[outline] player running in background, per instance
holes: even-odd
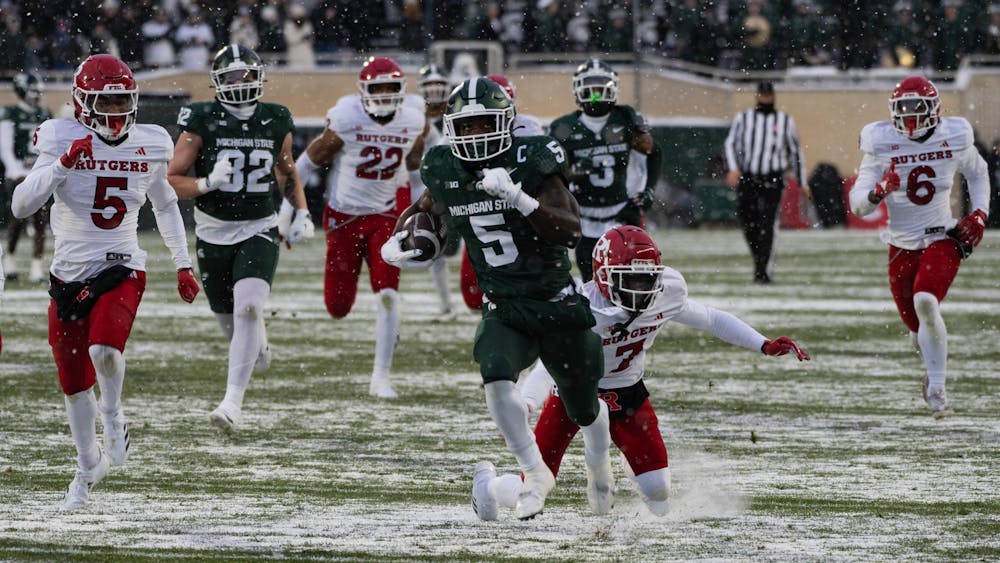
[[[597,241],[593,256],[594,279],[583,285],[583,294],[588,298],[597,323],[593,330],[601,339],[604,352],[604,374],[599,384],[599,396],[608,404],[612,439],[627,460],[641,496],[653,514],[666,514],[671,480],[666,450],[643,378],[646,354],[661,329],[671,321],[708,332],[729,343],[772,356],[795,353],[800,361],[810,357],[785,335],[770,341],[737,317],[689,299],[685,280],[679,272],[662,264],[660,250],[646,232],[635,226],[618,226],[609,230]],[[541,410],[535,429],[535,436],[545,462],[555,476],[558,472],[564,453],[579,428],[567,415],[565,407],[544,365],[538,364],[531,373],[522,391],[531,411]],[[513,508],[521,483],[520,475],[497,476],[492,462],[481,462],[474,468],[473,507],[480,519],[492,520],[498,517],[498,507]]]
[[[644,117],[628,105],[618,104],[619,76],[605,63],[597,59],[591,59],[578,67],[574,75],[572,86],[578,110],[556,119],[550,126],[550,134],[562,144],[570,160],[570,188],[580,205],[582,239],[576,250],[576,262],[584,282],[591,279],[591,252],[598,238],[610,227],[623,224],[640,225],[643,211],[652,205],[654,191],[661,169],[661,153],[650,133],[649,126]]]
[[[373,57],[366,61],[359,74],[358,87],[361,94],[342,97],[328,112],[324,132],[312,141],[296,162],[300,177],[306,177],[319,167],[332,163],[327,180],[328,200],[323,219],[327,240],[324,286],[324,299],[329,315],[341,319],[351,311],[356,297],[362,262],[367,263],[371,287],[376,296],[375,355],[369,394],[389,400],[398,396],[390,381],[390,370],[399,331],[399,268],[382,260],[379,250],[392,233],[398,214],[396,208],[397,188],[406,183],[406,170],[418,170],[423,152],[423,140],[428,126],[423,113],[404,102],[406,80],[402,71],[393,60],[385,57]]]
[[[199,291],[188,256],[186,235],[176,196],[167,180],[167,165],[173,150],[171,139],[163,127],[136,123],[138,90],[130,68],[114,56],[103,54],[89,57],[76,69],[72,90],[76,120],[52,119],[43,123],[33,135],[38,158],[31,171],[13,194],[12,213],[22,219],[38,211],[54,195],[51,220],[56,246],[50,272],[49,339],[62,388],[71,433],[77,449],[77,472],[67,491],[62,508],[72,511],[88,502],[92,488],[104,478],[111,466],[125,463],[131,440],[120,400],[126,367],[123,353],[145,286],[147,253],[138,247],[137,229],[139,210],[148,198],[152,203],[158,229],[171,254],[177,270],[178,290],[183,301],[192,302]],[[103,421],[104,449],[97,443],[95,423],[98,410]],[[101,391],[98,405],[93,389],[95,379]]]
[[[594,322],[587,299],[575,291],[567,250],[579,240],[579,215],[562,177],[567,157],[559,143],[548,137],[513,137],[515,108],[507,93],[495,82],[479,77],[466,80],[452,92],[444,120],[450,147],[436,146],[425,155],[420,171],[427,190],[398,220],[395,233],[380,250],[386,261],[404,267],[418,267],[419,250],[402,251],[399,241],[407,236],[402,226],[406,218],[419,211],[448,216],[449,226],[462,236],[486,300],[472,352],[480,367],[488,409],[526,478],[516,501],[516,517],[527,520],[542,512],[546,497],[555,484],[554,476],[545,464],[528,424],[526,407],[514,384],[520,372],[540,357],[554,376],[571,419],[583,426],[588,474],[588,492],[605,499],[612,491],[607,406],[596,398],[602,363],[600,340],[590,329]]]
[[[958,272],[961,259],[969,256],[984,234],[990,191],[987,164],[975,149],[972,126],[962,117],[940,117],[940,98],[936,87],[923,76],[910,76],[896,85],[889,102],[891,121],[874,122],[865,126],[860,133],[860,146],[863,156],[857,179],[850,193],[851,210],[858,216],[869,215],[885,200],[890,223],[880,239],[887,244],[889,285],[899,313],[924,364],[923,395],[935,419],[954,413],[946,397],[947,330],[940,312],[940,305]],[[950,196],[956,171],[967,179],[972,212],[958,221],[951,215]]]
[[[219,49],[213,60],[210,76],[216,92],[214,101],[192,103],[182,108],[177,118],[181,131],[169,169],[170,182],[179,197],[195,199],[196,243],[199,268],[209,303],[229,344],[226,393],[217,408],[209,414],[209,421],[223,433],[231,433],[241,420],[244,396],[254,369],[267,369],[271,360],[263,317],[277,265],[279,252],[279,235],[294,244],[312,236],[314,229],[291,151],[294,127],[287,107],[259,101],[263,94],[264,68],[259,56],[253,50],[234,44]],[[282,220],[275,212],[271,188],[276,185],[295,213]],[[187,176],[193,166],[195,176]]]
[[[26,177],[35,159],[32,149],[32,135],[39,125],[52,117],[52,111],[42,106],[45,85],[36,73],[21,73],[15,76],[13,85],[19,103],[0,109],[0,162],[3,166],[2,183],[11,190]],[[21,235],[25,231],[30,218],[34,229],[34,239],[28,280],[35,283],[47,280],[42,262],[48,221],[48,203],[28,219],[13,218],[7,229],[7,251],[2,260],[7,278],[18,279],[19,271],[15,258],[16,248]]]

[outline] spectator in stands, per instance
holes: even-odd
[[[566,51],[565,26],[559,12],[560,0],[538,0],[536,16],[537,26],[537,38],[536,49],[543,52],[562,52]]]
[[[142,34],[144,42],[144,63],[146,67],[155,68],[173,66],[176,62],[176,56],[173,43],[173,24],[170,19],[170,15],[165,10],[155,7],[153,19],[146,21],[142,26]]]
[[[434,0],[435,11],[432,14],[432,35],[435,40],[450,40],[458,38],[459,31],[462,27],[466,14],[466,4],[465,0]]]
[[[985,34],[985,40],[984,51],[988,54],[1000,54],[1000,4],[993,4],[988,8],[989,20]]]
[[[21,19],[13,15],[9,15],[4,22],[6,26],[4,32],[0,37],[0,70],[4,70],[18,72],[23,71],[26,65],[28,51],[26,37],[22,34]]]
[[[126,5],[121,8],[116,17],[106,20],[111,32],[118,41],[121,58],[130,68],[135,69],[142,66],[143,52],[142,22],[139,12],[134,6]]]
[[[485,7],[480,9],[478,5],[475,6],[475,13],[474,17],[470,18],[466,31],[467,38],[471,40],[494,41],[498,41],[503,33],[503,29],[502,14],[499,3],[495,1],[491,1],[486,3]]]
[[[719,18],[718,13],[712,3],[705,2],[702,6],[697,24],[690,31],[688,51],[688,60],[696,63],[713,66],[719,65],[723,51],[729,47],[730,37],[727,28]]]
[[[256,50],[259,45],[259,36],[256,24],[250,12],[249,8],[245,6],[241,6],[238,10],[236,15],[229,26],[229,43],[233,43],[241,45],[252,50]]]
[[[970,52],[973,45],[973,41],[968,19],[962,16],[960,9],[963,3],[959,0],[943,0],[942,5],[942,11],[943,17],[938,20],[936,30],[933,35],[934,45],[934,65],[936,70],[956,70],[961,58]]]
[[[258,23],[260,42],[258,53],[264,56],[283,53],[287,50],[283,30],[284,22],[284,14],[279,0],[270,0],[260,9]]]
[[[309,68],[315,67],[315,58],[313,47],[314,28],[308,18],[306,8],[300,4],[293,4],[289,9],[289,16],[284,25],[284,37],[287,48],[288,65]]]
[[[196,8],[192,8],[186,20],[176,29],[175,40],[180,49],[179,56],[181,67],[188,70],[207,70],[211,53],[210,49],[214,47],[215,41],[211,28],[204,20],[200,10]]]
[[[109,54],[120,59],[121,55],[118,42],[112,34],[105,23],[99,21],[93,28],[90,35],[90,39],[89,52],[95,54],[100,53]]]
[[[737,46],[741,53],[741,70],[768,70],[777,68],[776,54],[779,42],[777,38],[778,28],[777,22],[769,10],[765,10],[766,0],[751,0],[747,3],[745,14],[738,19],[736,33],[740,40]]]
[[[412,52],[420,52],[424,50],[426,46],[425,40],[424,23],[424,17],[420,5],[419,0],[405,0],[403,8],[403,14],[400,29],[400,48],[405,51]]]
[[[921,66],[925,61],[926,55],[923,51],[926,41],[918,21],[914,16],[911,2],[907,0],[900,0],[894,5],[891,19],[886,27],[884,61],[889,62],[891,66],[898,66],[906,68]]]
[[[615,52],[633,52],[633,38],[631,22],[627,20],[628,14],[624,9],[617,7],[609,11],[608,19],[600,45],[601,51],[610,53]]]
[[[794,0],[795,11],[790,19],[789,40],[789,63],[793,65],[816,65],[827,64],[830,60],[830,54],[826,45],[828,44],[818,9],[810,0]]]
[[[76,33],[70,19],[66,17],[58,17],[55,21],[55,28],[51,33],[49,48],[51,59],[51,67],[56,70],[73,70],[83,59],[88,45],[84,44],[85,38],[82,34]]]
[[[338,51],[342,45],[342,39],[345,34],[341,11],[337,0],[327,0],[318,4],[313,10],[312,19],[314,30],[314,51],[318,53],[326,53]]]
[[[873,67],[877,59],[878,40],[883,34],[872,15],[879,13],[879,0],[853,0],[847,7],[841,6],[834,12],[838,15],[840,52],[839,66],[842,70],[849,68],[860,68],[869,69]]]

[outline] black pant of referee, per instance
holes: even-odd
[[[742,226],[744,235],[750,250],[754,265],[754,282],[766,285],[771,282],[770,274],[772,265],[775,233],[777,229],[777,216],[784,186],[784,181],[782,175],[768,176],[744,174],[740,179],[738,186],[738,202],[737,213]]]

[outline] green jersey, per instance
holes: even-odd
[[[31,150],[34,131],[43,122],[52,118],[52,112],[46,108],[38,108],[33,111],[26,110],[24,106],[19,104],[3,107],[0,111],[0,122],[10,122],[11,127],[8,131],[13,135],[12,139],[0,138],[0,143],[13,147],[13,157],[18,160],[22,171],[11,170],[12,174],[27,173],[34,163],[36,156]],[[7,163],[0,162],[0,175],[6,174]]]
[[[643,119],[632,107],[625,105],[615,105],[609,113],[607,121],[599,132],[595,133],[580,121],[581,112],[577,111],[554,120],[550,126],[550,134],[560,142],[567,153],[574,172],[579,172],[579,176],[574,174],[572,190],[581,207],[607,207],[624,203],[629,199],[626,182],[633,137],[639,128],[645,127]]]
[[[571,283],[570,264],[566,247],[543,240],[520,212],[508,205],[506,201],[476,188],[478,177],[463,166],[463,161],[454,156],[447,145],[439,145],[430,149],[422,159],[421,178],[448,222],[448,227],[459,233],[465,241],[468,254],[478,279],[480,288],[490,300],[519,297],[547,300]],[[565,152],[556,141],[546,136],[514,137],[512,147],[495,159],[490,165],[507,169],[513,181],[520,184],[526,194],[537,196],[545,177],[555,174],[563,175],[566,164]]]
[[[199,210],[217,219],[228,221],[252,220],[268,217],[275,212],[271,188],[275,183],[273,168],[280,154],[285,137],[295,130],[289,110],[279,104],[258,103],[254,114],[247,120],[239,120],[231,114],[217,101],[192,103],[179,110],[178,123],[183,130],[200,136],[203,144],[195,164],[195,174],[200,177],[208,177],[219,158],[228,158],[233,165],[232,183],[224,184],[219,188],[196,198],[195,203]]]

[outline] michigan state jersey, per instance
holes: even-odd
[[[194,167],[196,176],[208,177],[219,158],[228,158],[233,165],[232,183],[224,184],[217,190],[198,196],[195,200],[196,209],[220,221],[242,221],[266,218],[275,213],[271,188],[275,182],[273,171],[286,135],[295,131],[290,111],[279,104],[257,103],[255,113],[247,120],[236,119],[218,101],[193,103],[181,109],[177,121],[183,130],[200,136],[203,143]]]
[[[637,126],[643,126],[643,119],[631,106],[617,105],[612,108],[602,129],[597,134],[582,123],[580,110],[554,120],[550,127],[550,134],[560,142],[567,153],[574,172],[579,172],[580,176],[574,175],[571,189],[582,208],[619,207],[608,212],[613,216],[628,199],[627,176],[633,137]]]
[[[33,111],[27,110],[21,105],[11,105],[0,109],[0,153],[2,157],[0,164],[1,175],[13,180],[25,176],[33,164],[35,157],[32,148],[32,137],[36,128],[45,121],[52,118],[52,113],[46,108],[38,108]]]
[[[423,158],[421,169],[422,180],[447,219],[449,228],[458,232],[463,238],[481,289],[489,299],[521,297],[543,300],[551,298],[570,283],[570,263],[566,247],[543,240],[524,216],[505,201],[476,188],[479,177],[463,167],[461,160],[454,156],[447,145],[432,147]],[[564,173],[566,164],[565,153],[556,141],[546,136],[514,137],[511,147],[490,164],[504,167],[527,194],[537,196],[546,176]]]

